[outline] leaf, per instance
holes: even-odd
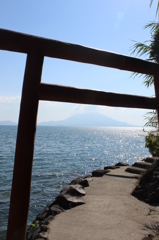
[[[152,84],[153,86],[154,81],[154,77],[151,75],[140,74],[142,75],[144,79],[143,83],[147,88],[151,86]]]
[[[32,222],[30,226],[34,227],[37,226],[33,223]]]
[[[145,114],[145,118],[147,121],[145,125],[144,126],[144,127],[147,126],[155,127],[155,129],[158,125],[157,112],[156,111],[153,111],[149,112]]]
[[[144,26],[144,29],[150,28],[150,33],[152,34],[159,29],[159,23],[157,22],[151,22],[147,24]]]
[[[151,46],[152,45],[148,45],[144,44],[148,41],[143,42],[145,43],[136,42],[132,47],[131,50],[132,50],[131,54],[135,54],[136,52],[136,56],[139,55],[140,56],[145,55],[149,55],[150,54]]]
[[[158,12],[158,18],[159,16],[159,0],[158,2],[156,12],[156,17]],[[150,8],[152,6],[153,0],[151,0],[150,3]]]

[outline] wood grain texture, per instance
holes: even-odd
[[[98,105],[110,106],[121,107],[135,108],[150,109],[156,109],[158,106],[158,99],[154,98],[137,96],[131,95],[121,94],[106,92],[92,90],[75,88],[73,87],[69,87],[57,85],[55,85],[40,83],[39,85],[38,92],[39,100],[54,101],[64,102],[77,103],[87,104]]]
[[[33,47],[38,47],[42,49],[44,56],[55,58],[70,60],[80,62],[92,64],[124,70],[152,75],[159,69],[159,65],[155,63],[150,62],[139,59],[118,54],[106,51],[91,48],[75,44],[72,44],[58,41],[39,37],[25,34],[7,30],[0,29],[0,49],[24,53],[27,53],[31,51]]]

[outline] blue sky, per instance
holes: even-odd
[[[142,42],[151,38],[149,30],[144,30],[143,26],[149,22],[155,20],[156,5],[158,1],[154,1],[151,10],[149,6],[150,0],[114,0],[110,1],[100,0],[66,0],[44,0],[29,0],[25,1],[15,0],[0,0],[0,28],[12,30],[25,33],[86,46],[101,49],[126,55],[131,55],[131,47],[134,40]],[[109,92],[125,93],[130,94],[146,96],[154,96],[154,86],[148,89],[142,84],[143,78],[132,78],[130,72],[123,71],[91,65],[62,60],[45,58],[43,69],[42,82],[72,86],[90,89],[96,89]],[[0,121],[7,120],[18,122],[20,101],[25,65],[27,55],[4,51],[0,51]],[[131,124],[143,126],[144,122],[144,115],[148,110],[105,107],[52,102],[39,102],[38,121],[62,120],[74,114],[91,111],[99,112],[117,120],[125,121]]]

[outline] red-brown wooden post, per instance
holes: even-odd
[[[7,240],[26,240],[26,234],[27,222],[29,206],[30,197],[31,181],[32,169],[34,146],[35,135],[36,129],[36,125],[38,106],[38,102],[37,89],[39,84],[41,80],[42,69],[43,63],[43,55],[41,50],[36,50],[34,49],[28,53],[25,71],[23,86],[21,103],[18,128],[14,167],[12,186],[11,196],[10,203],[10,208],[8,222],[7,236]]]
[[[156,98],[159,98],[159,72],[156,72],[154,75],[154,85]],[[158,125],[158,130],[159,128],[159,102],[158,104],[158,108],[156,109],[157,113]]]

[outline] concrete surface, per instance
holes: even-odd
[[[153,230],[149,229],[158,221],[159,207],[153,207],[136,199],[130,194],[135,186],[137,180],[132,178],[133,174],[125,172],[125,167],[121,167],[120,169],[111,170],[111,173],[102,177],[97,178],[94,177],[88,188],[86,188],[86,196],[84,197],[86,204],[68,210],[56,216],[54,220],[52,220],[48,226],[49,228],[48,235],[50,240],[115,240],[119,239],[126,240],[140,240],[147,234],[153,233]]]

